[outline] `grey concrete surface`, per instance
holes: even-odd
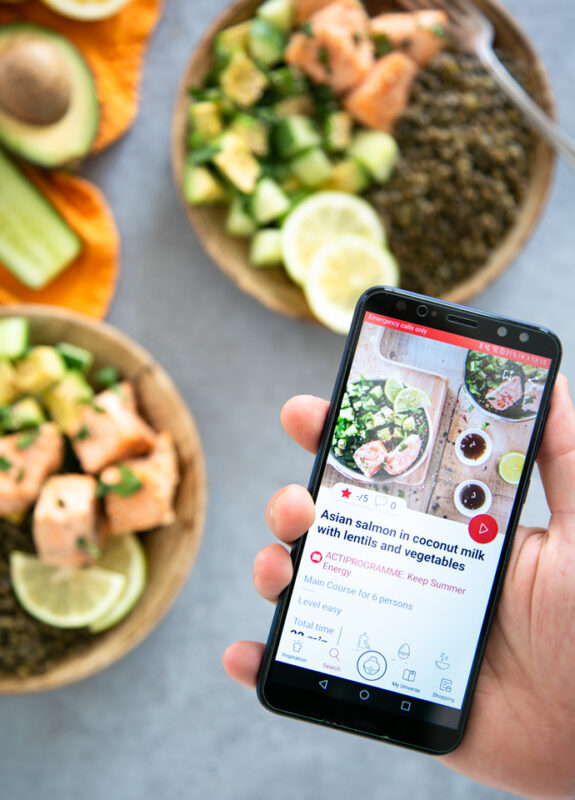
[[[344,339],[322,329],[274,315],[240,292],[211,263],[188,226],[171,182],[168,139],[173,96],[190,51],[225,0],[167,0],[164,17],[151,45],[144,76],[140,117],[130,134],[87,166],[85,172],[103,187],[116,214],[123,241],[123,272],[109,319],[148,348],[169,370],[190,404],[203,437],[209,474],[210,500],[204,543],[193,574],[168,617],[140,647],[113,667],[80,684],[39,696],[0,698],[0,799],[5,800],[180,800],[195,798],[252,800],[382,798],[497,800],[505,796],[448,771],[430,758],[381,744],[275,717],[262,709],[251,692],[228,681],[221,666],[221,652],[235,638],[265,638],[273,611],[253,591],[250,575],[255,552],[271,540],[263,519],[267,496],[288,481],[306,482],[313,460],[289,442],[277,419],[283,401],[295,392],[330,393]],[[564,372],[575,379],[575,176],[559,163],[550,202],[535,234],[510,271],[475,301],[479,307],[554,326],[565,344]],[[563,124],[575,135],[575,50],[572,46],[575,17],[574,0],[503,0],[533,38],[549,69]],[[545,522],[548,513],[541,488],[536,480],[524,514],[530,522]]]

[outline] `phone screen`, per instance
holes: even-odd
[[[431,749],[448,749],[461,728],[462,716],[494,593],[493,588],[508,551],[508,532],[513,516],[518,516],[525,489],[524,475],[533,458],[534,432],[552,368],[551,357],[469,335],[366,310],[332,412],[331,429],[316,479],[316,519],[298,553],[297,568],[269,664],[276,700],[307,692],[317,720]],[[431,731],[443,729],[440,748]],[[297,702],[292,710],[307,717]]]

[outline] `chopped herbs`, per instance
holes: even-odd
[[[330,59],[330,53],[326,47],[323,46],[318,49],[318,62],[323,65],[325,69],[328,74],[331,70]]]
[[[361,33],[355,32],[354,31],[353,36],[354,45],[359,46],[363,40],[363,36]]]
[[[114,367],[108,366],[98,370],[94,376],[95,383],[106,388],[110,388],[119,382],[120,378],[118,370]]]
[[[444,27],[440,24],[434,24],[430,29],[433,34],[436,38],[445,39],[447,34]]]
[[[313,38],[313,31],[311,23],[308,21],[303,24],[301,28],[301,32],[307,37],[309,38]]]
[[[16,445],[18,450],[24,450],[28,448],[35,442],[39,435],[40,431],[39,427],[35,427],[21,433],[18,438]]]
[[[390,40],[387,35],[383,34],[379,34],[372,37],[374,43],[375,49],[375,54],[376,58],[380,58],[392,52],[393,48],[392,44]]]
[[[76,540],[76,548],[82,552],[87,552],[93,559],[97,560],[102,557],[102,552],[100,548],[93,542],[89,541],[84,537],[78,537]]]
[[[18,471],[16,478],[16,483],[21,483],[24,478],[26,473],[24,468],[20,467]]]
[[[57,501],[57,505],[62,508],[65,508],[66,506],[65,502],[62,498],[58,498]]]
[[[90,436],[90,430],[86,425],[82,425],[78,431],[73,438],[76,441],[82,441]]]
[[[5,472],[9,471],[13,466],[13,463],[4,457],[0,455],[0,471]]]
[[[107,484],[100,481],[97,493],[100,498],[108,494],[116,494],[121,497],[125,498],[129,497],[139,491],[143,485],[142,481],[125,465],[120,465],[118,468],[121,478],[119,482],[115,484]]]

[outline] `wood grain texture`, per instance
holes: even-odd
[[[180,480],[176,500],[176,521],[170,526],[146,533],[143,537],[148,563],[148,580],[144,594],[131,614],[121,623],[107,632],[95,637],[93,645],[85,651],[61,662],[42,675],[26,678],[0,678],[0,695],[42,691],[55,688],[80,680],[109,666],[130,651],[152,631],[168,611],[178,595],[194,564],[203,533],[207,501],[206,473],[201,441],[193,418],[172,381],[162,367],[143,349],[111,326],[65,310],[34,305],[14,306],[1,307],[0,317],[18,315],[30,318],[32,342],[50,344],[67,341],[91,351],[95,356],[95,369],[109,365],[116,366],[121,375],[134,383],[140,411],[155,430],[168,429],[173,433],[180,466]]]
[[[252,17],[261,0],[235,0],[214,22],[202,38],[185,69],[175,102],[172,125],[172,162],[174,179],[188,218],[203,246],[214,261],[238,287],[272,310],[295,318],[315,320],[300,288],[292,283],[283,269],[256,270],[248,262],[248,245],[245,240],[227,235],[224,228],[225,210],[217,207],[192,207],[184,201],[181,189],[186,150],[186,139],[189,99],[188,88],[200,86],[210,67],[213,41],[219,30]],[[553,175],[554,153],[548,145],[538,138],[534,149],[528,190],[513,227],[485,264],[471,277],[460,283],[442,297],[462,304],[482,291],[500,275],[515,259],[533,231],[545,205]],[[505,49],[527,70],[529,93],[549,115],[555,118],[555,104],[547,72],[532,43],[512,16],[494,0],[477,0],[477,4],[492,21],[496,30],[496,45]],[[401,10],[401,3],[390,0],[366,0],[367,9],[372,16],[385,10]]]

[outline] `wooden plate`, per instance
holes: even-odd
[[[96,637],[88,649],[59,663],[41,675],[25,678],[0,677],[0,694],[15,694],[48,690],[82,679],[107,667],[130,651],[150,633],[165,615],[177,597],[195,561],[203,532],[207,500],[206,479],[203,451],[195,423],[183,400],[167,373],[138,345],[112,327],[66,310],[34,305],[15,305],[1,307],[0,316],[25,316],[30,320],[32,343],[54,344],[60,341],[68,341],[95,353],[95,368],[107,365],[115,365],[122,376],[134,383],[141,413],[155,430],[169,429],[173,434],[179,458],[181,474],[176,503],[176,520],[171,526],[147,533],[143,539],[148,559],[148,581],[143,596],[131,614],[120,624],[106,633]]]
[[[293,284],[282,269],[256,270],[248,262],[248,244],[245,240],[227,235],[224,226],[226,211],[220,207],[191,207],[184,200],[181,189],[186,147],[187,112],[189,103],[188,87],[200,86],[210,68],[213,39],[220,30],[252,17],[261,0],[237,0],[218,17],[203,37],[185,69],[177,95],[172,122],[172,162],[175,181],[188,217],[204,247],[219,267],[244,291],[272,310],[297,318],[314,319],[300,288]],[[533,153],[529,186],[515,223],[504,240],[493,252],[487,263],[472,276],[454,287],[442,297],[455,302],[464,302],[480,292],[506,269],[518,254],[533,230],[545,204],[553,172],[554,153],[546,143],[538,139]],[[496,44],[511,53],[514,58],[525,66],[528,76],[528,91],[548,114],[555,117],[555,107],[551,86],[544,66],[531,42],[511,15],[494,0],[476,0],[477,5],[492,21],[496,30]],[[399,10],[401,5],[390,0],[364,0],[371,15],[390,9]]]

